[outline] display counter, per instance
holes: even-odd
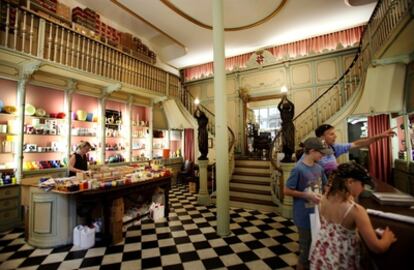
[[[30,186],[29,206],[28,215],[27,241],[31,245],[41,248],[49,248],[73,243],[72,237],[73,229],[77,224],[77,205],[84,203],[92,202],[103,207],[104,238],[111,241],[113,232],[109,232],[111,207],[114,200],[128,196],[137,196],[140,194],[147,194],[159,187],[164,190],[165,198],[165,216],[168,217],[169,211],[169,202],[168,197],[171,184],[171,176],[154,178],[128,184],[97,189],[80,190],[73,192],[65,192],[54,190],[47,192],[35,186]]]
[[[393,243],[388,251],[382,254],[377,254],[367,251],[366,254],[367,260],[363,260],[364,264],[364,269],[414,269],[414,261],[412,257],[414,246],[414,225],[409,223],[394,220],[371,215],[370,214],[370,219],[374,228],[384,228],[387,226],[393,231],[397,239],[396,243]],[[366,208],[378,210],[414,217],[414,208],[406,207],[383,205],[379,204],[372,196],[359,199],[359,203]],[[376,192],[388,192],[393,193],[400,192],[391,186],[379,181],[376,181]]]

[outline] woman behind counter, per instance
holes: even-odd
[[[85,141],[86,142],[81,142],[77,147],[77,148],[76,152],[72,155],[71,156],[69,160],[69,176],[76,176],[76,173],[79,172],[87,171],[88,169],[88,158],[86,154],[92,149],[92,147],[90,143]]]

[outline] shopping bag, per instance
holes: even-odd
[[[163,218],[164,217],[164,213],[165,209],[164,205],[162,205],[158,203],[152,203],[152,205],[150,207],[150,218],[155,221],[156,221]]]
[[[80,248],[83,249],[88,249],[94,246],[95,244],[95,228],[90,228],[87,226],[83,226],[83,229],[80,234]]]
[[[317,239],[321,226],[320,220],[319,209],[318,205],[315,205],[315,208],[314,213],[310,214],[310,216],[311,234],[312,241],[311,242],[310,250],[312,250],[316,243]],[[311,254],[311,253],[312,252],[308,253]]]

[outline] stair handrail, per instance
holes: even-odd
[[[414,0],[389,1],[379,0],[367,24],[364,29],[359,42],[357,51],[351,63],[339,79],[338,79],[315,100],[293,119],[295,126],[295,144],[298,145],[301,139],[312,131],[318,126],[339,111],[362,87],[368,67],[375,52],[381,48],[387,40],[388,36],[396,27],[399,23],[414,7]],[[281,152],[281,144],[280,137],[283,131],[280,131],[275,137],[271,144],[269,155],[269,159],[273,168],[272,173],[272,199],[279,204],[283,199],[283,193],[279,184],[283,182],[283,170],[278,166],[277,153]],[[333,95],[328,102],[330,114],[320,115],[326,111],[319,112],[319,107],[325,100],[329,94]],[[342,97],[340,92],[332,94],[333,89],[341,83],[343,90]],[[337,107],[331,111],[332,100],[336,102]],[[301,124],[306,125],[306,129],[303,132],[298,125]],[[306,121],[300,121],[301,118],[306,118]]]
[[[353,60],[342,76],[338,79],[315,100],[293,119],[296,129],[295,144],[299,145],[300,140],[306,136],[318,126],[327,120],[341,109],[358,91],[362,89],[362,82],[364,82],[366,73],[373,57],[374,53],[382,47],[388,40],[389,35],[406,16],[410,16],[410,11],[414,6],[414,0],[391,1],[387,0],[379,0],[367,24],[364,29],[358,46],[358,50]],[[338,86],[341,90],[336,90]]]

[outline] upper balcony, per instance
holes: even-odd
[[[15,5],[1,0],[0,5],[0,62],[9,66],[18,65],[25,61],[32,60],[37,60],[41,61],[40,71],[47,74],[51,74],[101,86],[118,83],[122,83],[119,91],[148,98],[167,96],[180,97],[180,86],[179,77],[163,70],[151,64],[152,60],[144,55],[129,54],[96,37],[91,36],[72,27],[72,23],[54,14],[39,13],[29,9],[30,1],[27,7]]]

